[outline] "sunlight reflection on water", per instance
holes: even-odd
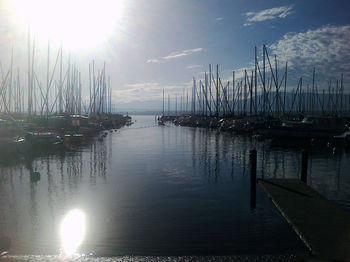
[[[85,220],[85,214],[80,210],[76,209],[68,212],[62,221],[60,229],[60,235],[62,244],[63,254],[65,256],[70,256],[75,253],[82,242],[84,240],[86,227]]]

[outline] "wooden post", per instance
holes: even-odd
[[[249,154],[250,166],[250,204],[252,208],[255,208],[256,204],[256,184],[257,158],[257,153],[256,149],[252,149],[254,150],[250,150]]]
[[[306,150],[302,150],[302,154],[301,169],[301,178],[300,178],[302,182],[307,183],[307,174],[308,158],[308,154]]]

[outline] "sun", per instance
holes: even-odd
[[[31,33],[34,34],[37,40],[45,42],[49,41],[55,44],[63,44],[65,48],[88,48],[104,42],[116,32],[122,21],[122,17],[124,6],[124,0],[9,0],[16,17],[15,19],[19,20],[22,25],[30,28]]]

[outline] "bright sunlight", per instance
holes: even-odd
[[[82,211],[75,209],[77,210],[71,210],[64,218],[61,224],[60,233],[63,253],[65,256],[69,256],[75,253],[77,249],[84,239],[85,235],[85,215]]]
[[[121,23],[123,10],[123,0],[29,0],[10,0],[17,20],[24,26],[29,27],[32,33],[35,34],[36,39],[42,42],[48,42],[58,45],[62,43],[65,48],[87,48],[95,46],[106,41],[112,34],[115,30],[117,24]]]

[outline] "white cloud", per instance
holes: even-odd
[[[204,51],[204,49],[202,48],[196,48],[194,49],[179,51],[172,52],[168,55],[162,58],[167,60],[169,59],[172,59],[184,56],[186,56],[196,53]]]
[[[320,89],[327,88],[330,78],[335,84],[335,79],[340,80],[342,72],[344,75],[344,90],[349,93],[350,77],[350,47],[348,44],[350,41],[350,25],[340,26],[334,26],[328,25],[317,29],[300,32],[287,33],[279,40],[267,47],[272,68],[275,69],[275,62],[274,55],[277,55],[279,82],[284,73],[286,60],[288,63],[288,70],[287,89],[294,88],[300,77],[303,77],[303,84],[312,84],[312,76],[314,67],[316,71],[316,83]],[[252,60],[241,68],[235,68],[235,77],[236,83],[242,80],[244,81],[245,70],[247,70],[249,82],[251,78],[251,71],[254,70],[254,54],[252,54]],[[220,71],[222,79],[222,83],[229,81],[232,83],[232,72]],[[258,61],[260,69],[262,70],[262,47],[258,52]],[[266,77],[271,79],[271,71],[268,63],[266,60]],[[262,79],[258,77],[258,85]]]
[[[246,21],[243,26],[249,26],[253,24],[255,22],[259,22],[280,18],[285,18],[292,13],[293,5],[288,5],[290,6],[284,6],[267,9],[256,12],[248,12],[244,15],[246,15]]]
[[[145,82],[131,83],[124,86],[113,91],[117,102],[129,103],[130,102],[142,101],[161,100],[164,89],[166,96],[170,93],[171,97],[175,97],[175,94],[181,95],[184,90],[186,92],[192,89],[192,81],[184,83],[179,83],[171,84],[173,83],[164,84],[156,82]]]
[[[251,71],[254,70],[254,65],[250,63],[246,67],[238,68],[239,69],[234,69],[235,73],[235,79],[236,85],[239,81],[244,80],[245,75],[245,71],[247,71],[248,78],[250,81],[251,75]],[[227,74],[226,72],[225,76],[221,80],[224,85],[224,83],[226,84],[229,80],[231,86],[232,84],[232,72],[233,71],[229,70],[230,71],[228,75],[230,76],[226,76]]]
[[[145,62],[147,63],[158,63],[164,61],[166,61],[180,57],[191,55],[199,52],[203,52],[205,50],[202,48],[196,48],[194,49],[185,50],[179,51],[175,51],[170,53],[170,54],[159,59],[150,59]]]
[[[216,19],[217,21],[221,21],[225,19],[221,17],[217,17]]]
[[[193,65],[189,65],[185,67],[188,69],[193,69],[203,67],[201,65],[195,64]]]
[[[315,66],[317,75],[326,78],[335,77],[339,78],[340,74],[350,72],[350,25],[342,26],[334,26],[329,25],[313,30],[309,30],[305,32],[293,33],[286,34],[279,40],[268,47],[281,59],[288,61],[288,67],[301,74],[311,72]]]
[[[158,59],[150,59],[145,62],[147,63],[158,63],[161,61]]]
[[[304,83],[312,84],[312,74],[314,66],[316,70],[316,84],[322,88],[326,88],[329,80],[340,80],[342,72],[344,75],[344,86],[347,91],[350,91],[347,87],[350,85],[350,47],[348,43],[350,42],[350,25],[340,26],[335,26],[327,25],[319,28],[302,32],[293,32],[285,34],[281,39],[267,46],[272,68],[275,68],[274,54],[277,55],[279,77],[282,77],[285,69],[285,62],[288,61],[288,85],[294,88],[294,84],[302,77]],[[254,70],[254,56],[252,53],[252,60],[243,67],[239,68],[235,68],[235,75],[236,83],[244,78],[244,71],[246,69],[250,80],[252,70]],[[223,82],[232,81],[232,72],[221,72]],[[261,70],[262,68],[262,48],[258,48],[258,61]],[[266,64],[266,78],[271,77],[270,69],[267,61]]]

